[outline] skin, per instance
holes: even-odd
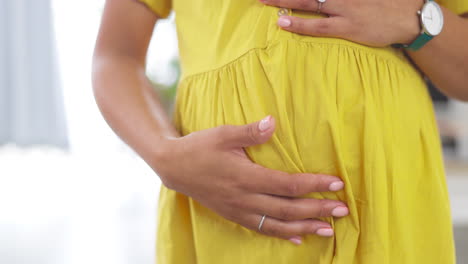
[[[322,37],[333,37],[345,39],[373,47],[385,47],[395,43],[401,43],[408,44],[413,42],[421,32],[421,28],[417,11],[422,8],[424,1],[420,0],[394,0],[390,1],[374,0],[327,0],[322,6],[321,12],[329,17],[314,19],[301,18],[293,16],[283,16],[278,19],[278,25],[283,29],[288,31],[306,35]],[[418,51],[407,51],[407,53],[423,73],[444,93],[453,98],[468,102],[468,49],[466,45],[468,37],[468,14],[458,16],[442,6],[444,17],[444,27],[442,32]],[[314,0],[258,0],[264,4],[274,6],[314,12],[318,9],[318,2]]]
[[[244,152],[245,147],[266,143],[274,133],[276,126],[274,117],[268,115],[264,120],[241,126],[225,125],[191,133],[183,136],[175,129],[145,74],[145,59],[149,42],[158,17],[142,4],[128,0],[107,0],[95,48],[93,60],[93,88],[96,101],[104,117],[113,130],[151,166],[166,187],[186,195],[222,216],[247,228],[269,236],[287,239],[296,244],[301,244],[301,236],[309,235],[334,236],[330,224],[315,219],[319,217],[344,217],[350,212],[342,201],[306,199],[299,196],[314,192],[340,191],[344,188],[343,182],[336,176],[301,173],[292,174],[263,167],[252,162]],[[267,217],[261,230],[256,229],[264,213]]]

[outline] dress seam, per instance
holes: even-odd
[[[278,40],[267,42],[266,46],[260,47],[254,47],[246,51],[234,59],[215,68],[200,72],[187,75],[180,80],[181,83],[197,77],[201,75],[204,75],[220,71],[228,67],[246,57],[251,53],[258,51],[267,50],[273,48],[282,43],[294,42],[297,43],[306,44],[331,45],[343,47],[350,48],[356,51],[379,57],[381,59],[385,61],[393,64],[397,61],[401,61],[407,64],[407,60],[400,56],[396,56],[393,58],[387,57],[387,55],[383,55],[374,53],[365,49],[370,48],[366,46],[362,47],[354,46],[353,44],[335,43],[324,42],[314,41],[306,41],[291,39],[287,39],[285,40]],[[359,45],[358,43],[354,45]]]

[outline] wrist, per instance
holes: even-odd
[[[149,147],[150,151],[147,156],[146,160],[149,165],[155,170],[159,170],[163,169],[163,165],[169,163],[175,153],[175,142],[178,138],[170,136],[162,136],[158,139],[153,141],[154,143]]]
[[[419,23],[415,24],[417,25],[416,28],[413,24],[413,26],[407,26],[405,33],[406,31],[406,33],[402,38],[400,42],[397,42],[405,45],[409,45],[413,43],[421,34],[421,29]]]
[[[406,43],[403,41],[393,46],[399,47],[403,47],[410,50],[415,51],[419,50],[435,37],[440,34],[443,28],[444,22],[444,17],[443,12],[440,6],[433,0],[425,0],[423,6],[417,13],[420,26],[420,32],[418,37],[409,43]]]
[[[422,6],[416,6],[413,8],[411,8],[409,12],[405,15],[406,19],[402,19],[401,21],[402,23],[400,29],[402,33],[401,39],[396,43],[407,45],[409,45],[412,43],[421,35],[422,31],[422,27],[418,13]]]
[[[151,154],[145,159],[146,162],[153,170],[158,176],[163,184],[165,186],[170,189],[175,190],[177,189],[176,185],[177,179],[174,178],[175,175],[173,171],[176,165],[175,162],[180,162],[183,158],[179,155],[183,153],[180,148],[184,146],[183,144],[179,144],[181,141],[182,137],[164,136],[159,138],[151,148],[152,150]]]

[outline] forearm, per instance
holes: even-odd
[[[468,24],[468,20],[456,15],[443,7],[445,20],[444,28],[441,34],[429,42],[417,52],[408,51],[409,55],[422,71],[441,91],[450,96],[457,99],[468,101]]]
[[[150,166],[158,156],[161,155],[161,147],[165,139],[173,137],[180,137],[154,91],[145,74],[144,65],[131,57],[102,56],[94,58],[93,69],[93,83],[95,98],[98,105],[105,119],[113,130],[121,138],[139,154]]]

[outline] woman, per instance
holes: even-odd
[[[403,50],[389,46],[396,43],[409,44],[420,35],[420,23],[417,14],[424,1],[338,0],[319,1],[287,0],[199,0],[107,0],[94,57],[94,85],[96,100],[109,125],[157,172],[163,183],[160,194],[157,245],[158,263],[423,263],[455,263],[449,204],[439,141],[432,105],[418,67],[445,93],[459,99],[468,99],[467,77],[468,67],[468,22],[457,15],[468,11],[468,3],[462,0],[446,0],[442,9],[445,23],[442,32],[417,51],[406,51],[415,63],[410,63]],[[173,121],[165,114],[145,75],[145,56],[155,21],[168,16],[170,10],[175,10],[182,70]]]

